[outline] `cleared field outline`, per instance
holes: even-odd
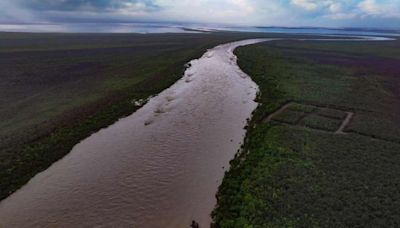
[[[306,128],[311,130],[315,130],[320,132],[324,132],[336,134],[348,134],[345,130],[348,125],[349,125],[355,113],[343,110],[342,110],[335,108],[328,108],[331,110],[346,113],[346,117],[343,119],[338,119],[333,117],[329,117],[325,115],[322,115],[318,114],[318,110],[324,109],[327,107],[323,107],[315,105],[311,105],[307,104],[307,105],[296,102],[290,102],[284,105],[276,111],[268,116],[264,119],[264,122],[272,122],[270,121],[278,122],[282,124],[301,127]],[[325,129],[317,128],[299,124],[306,118],[311,116],[315,115],[323,117],[329,119],[341,121],[341,123],[337,130],[333,131]],[[298,110],[295,112],[301,112],[304,114],[293,124],[285,122],[276,119],[274,118],[278,116],[286,111],[290,110],[290,108],[295,106],[296,105],[303,106],[312,107],[315,109],[314,110],[310,112],[304,112]]]
[[[283,125],[306,129],[317,132],[337,135],[341,135],[354,134],[370,138],[376,140],[380,140],[393,143],[399,144],[399,142],[383,138],[365,134],[360,133],[352,131],[346,132],[346,129],[350,124],[355,114],[354,112],[349,111],[336,108],[327,107],[307,104],[303,104],[298,102],[289,102],[283,106],[273,113],[269,115],[265,118],[263,122],[273,122],[278,123]],[[323,126],[317,127],[304,123],[304,119],[313,117],[319,117],[326,120],[327,122],[332,121],[340,122],[336,130],[328,129]],[[275,118],[286,113],[284,112],[295,113],[300,114],[296,121],[285,121],[280,118]],[[323,113],[323,110],[327,110],[344,114],[340,117],[333,115],[328,115]],[[313,111],[304,111],[309,108],[313,108]],[[300,110],[299,107],[305,108],[304,110]],[[324,124],[318,123],[322,125]]]

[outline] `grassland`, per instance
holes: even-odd
[[[289,40],[291,41],[278,41],[238,48],[237,53],[240,67],[260,86],[259,106],[249,124],[248,131],[244,145],[231,164],[231,169],[226,175],[217,195],[218,205],[213,214],[216,227],[230,228],[237,227],[395,227],[400,225],[400,193],[399,189],[400,177],[400,118],[400,41],[380,42],[312,42]],[[354,117],[345,130],[346,135],[312,130],[308,126],[330,130],[334,130],[345,116],[344,111],[355,113]],[[267,117],[289,102],[297,103],[274,118],[287,123],[300,122],[301,127],[274,121],[265,121]],[[301,120],[303,114],[311,114],[312,118]],[[314,107],[321,107],[317,111]]]
[[[268,35],[239,33],[175,34],[48,34],[2,33],[0,39],[0,199],[4,198],[24,184],[34,175],[43,170],[69,152],[75,144],[96,131],[111,124],[120,118],[134,112],[138,107],[133,104],[135,100],[144,99],[159,92],[168,87],[182,76],[185,63],[192,59],[200,57],[207,49],[222,43]]]

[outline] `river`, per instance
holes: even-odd
[[[202,227],[208,227],[211,222],[210,214],[216,203],[215,195],[231,160],[239,148],[244,138],[247,121],[258,104],[254,101],[257,91],[257,86],[237,65],[233,51],[236,47],[266,41],[266,39],[255,39],[221,45],[209,50],[199,59],[191,61],[183,77],[172,86],[155,97],[135,113],[96,133],[76,145],[69,154],[46,170],[37,175],[22,188],[0,203],[0,227],[175,227],[189,227],[192,220],[196,220]]]

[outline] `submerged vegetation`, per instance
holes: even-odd
[[[217,195],[218,204],[213,213],[215,226],[223,228],[244,227],[361,227],[400,226],[400,214],[396,208],[400,208],[400,193],[398,189],[400,181],[400,121],[398,117],[400,113],[400,77],[400,41],[380,42],[310,42],[289,40],[291,41],[277,41],[240,48],[236,50],[240,66],[259,85],[260,93],[258,100],[260,104],[250,122],[244,145],[231,164],[231,169],[226,175]],[[354,117],[344,130],[346,134],[335,134],[335,131],[346,116],[346,112],[354,113]],[[268,117],[290,101],[295,103],[267,122]]]

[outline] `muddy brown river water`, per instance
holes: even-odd
[[[0,203],[0,227],[148,227],[152,228],[163,227],[189,227],[192,220],[196,220],[202,227],[209,227],[211,220],[210,214],[216,203],[215,193],[222,180],[224,173],[229,167],[229,161],[233,158],[244,138],[246,121],[257,105],[254,101],[258,87],[237,65],[233,51],[236,47],[260,42],[266,40],[256,39],[221,45],[207,51],[202,58],[191,61],[191,67],[186,70],[184,77],[169,88],[150,100],[147,104],[130,116],[122,119],[111,126],[94,134],[74,147],[70,154],[54,164],[47,170],[35,176],[28,184]]]

